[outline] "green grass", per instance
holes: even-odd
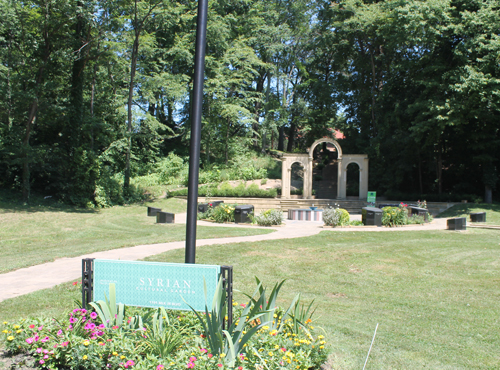
[[[332,353],[330,360],[333,369],[362,369],[377,322],[379,326],[367,369],[500,369],[500,304],[500,256],[500,233],[496,230],[470,229],[464,232],[440,231],[341,232],[328,230],[311,237],[294,239],[207,246],[197,248],[197,263],[233,265],[234,269],[234,285],[237,290],[236,298],[241,304],[245,299],[241,292],[253,293],[255,285],[254,276],[258,276],[268,287],[278,281],[287,278],[278,303],[284,307],[299,292],[306,303],[313,301],[317,307],[315,324],[325,330]],[[56,317],[66,310],[74,307],[73,301],[81,299],[80,286],[74,286],[69,282],[56,287],[0,302],[0,320],[12,320],[20,317],[41,316]],[[147,259],[153,261],[184,262],[184,250],[173,250]],[[488,222],[500,224],[499,216],[500,207],[496,205],[473,206],[472,211],[486,211]],[[453,217],[465,214],[465,205],[458,205],[446,212],[442,217]],[[144,218],[144,207],[138,207],[137,218]],[[107,217],[99,221],[113,217],[113,208]]]
[[[146,206],[154,206],[173,213],[186,212],[186,201],[178,199],[161,199],[156,201],[138,205],[120,206],[98,210],[85,210],[40,200],[40,205],[25,206],[0,199],[0,273],[51,261],[57,258],[78,256],[87,253],[137,245],[160,243],[185,240],[185,224],[155,224],[155,217],[147,217]],[[197,239],[263,234],[273,231],[254,228],[229,228],[198,226],[197,231]]]
[[[486,212],[486,225],[500,225],[500,204],[484,204],[466,203],[464,204],[459,204],[455,205],[439,215],[438,217],[444,218],[457,217],[466,217],[468,222],[471,221],[467,214],[477,212]]]
[[[269,287],[282,278],[287,280],[282,290],[279,303],[284,307],[299,291],[307,304],[314,299],[317,307],[315,324],[326,331],[332,354],[330,359],[333,369],[361,369],[377,322],[379,327],[367,369],[490,369],[500,368],[500,337],[499,278],[500,274],[499,231],[476,229],[464,232],[438,231],[347,232],[325,231],[316,236],[298,239],[210,246],[197,248],[197,263],[234,265],[234,288],[250,294],[255,288],[254,276],[258,276]],[[36,315],[58,315],[64,308],[73,308],[72,299],[80,299],[80,293],[70,282],[55,288],[0,302],[0,320]],[[147,259],[154,261],[183,262],[184,250],[175,250]],[[237,293],[236,298],[240,303],[244,301],[243,294]]]

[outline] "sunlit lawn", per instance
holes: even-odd
[[[184,224],[155,224],[155,217],[147,217],[146,206],[151,205],[173,213],[186,213],[186,201],[178,199],[161,199],[156,201],[139,205],[123,206],[99,210],[87,210],[64,206],[35,205],[28,207],[0,201],[0,273],[20,268],[51,261],[57,258],[78,256],[90,252],[101,251],[142,244],[150,244],[184,240],[186,231]],[[228,228],[199,226],[196,231],[199,239],[261,234],[273,231],[254,228]]]
[[[235,289],[251,293],[255,287],[254,276],[258,277],[269,286],[282,279],[287,279],[282,291],[279,304],[285,306],[299,291],[307,304],[314,299],[317,306],[315,323],[326,331],[332,353],[330,360],[334,369],[362,369],[376,323],[380,325],[366,369],[500,369],[500,310],[499,306],[500,296],[500,233],[495,230],[469,230],[465,232],[441,231],[403,231],[367,233],[327,230],[316,236],[299,239],[200,247],[197,251],[197,263],[233,265]],[[55,288],[4,301],[0,305],[0,320],[29,315],[57,315],[65,308],[73,307],[72,300],[81,298],[78,289],[68,283]],[[174,250],[148,259],[156,261],[183,262],[184,250]],[[237,293],[236,298],[240,303],[244,301],[243,294]]]

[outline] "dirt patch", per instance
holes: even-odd
[[[35,359],[27,354],[21,354],[10,356],[8,352],[2,349],[0,351],[0,369],[3,370],[11,369],[22,370],[36,370],[35,363]]]

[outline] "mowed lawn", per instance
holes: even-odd
[[[6,202],[0,202],[0,273],[51,261],[57,258],[78,256],[86,253],[144,244],[150,244],[184,240],[186,231],[185,224],[156,224],[156,217],[147,217],[147,206],[153,206],[172,213],[186,213],[186,200],[173,199],[159,199],[159,200],[138,205],[122,206],[98,210],[87,210],[63,206],[57,207],[45,205],[25,207]],[[246,228],[212,227],[198,226],[196,236],[200,239],[261,234],[273,231],[256,228]]]
[[[379,328],[366,369],[500,369],[500,231],[471,229],[464,232],[446,231],[338,232],[334,230],[327,230],[313,237],[285,240],[199,247],[197,251],[197,263],[233,265],[234,269],[234,282],[238,304],[246,300],[240,292],[252,293],[255,287],[254,275],[259,277],[268,287],[283,279],[287,279],[280,294],[279,305],[286,306],[298,292],[306,304],[313,300],[316,307],[315,325],[324,329],[331,349],[330,363],[333,369],[362,369],[376,324]],[[0,302],[0,321],[31,315],[56,315],[73,306],[72,300],[81,298],[78,288],[67,283],[55,288]],[[184,250],[174,250],[148,259],[154,261],[183,262]]]
[[[255,275],[270,286],[280,279],[287,279],[279,302],[284,306],[299,292],[306,303],[314,300],[316,306],[316,324],[326,330],[332,351],[332,365],[334,369],[362,369],[377,322],[379,326],[367,369],[500,369],[500,230],[469,230],[464,232],[444,231],[347,232],[326,231],[316,236],[301,239],[214,246],[198,249],[197,263],[234,265],[235,288],[251,294],[255,285],[253,280]],[[171,251],[148,260],[182,262],[182,251]],[[244,300],[241,294],[236,299]]]

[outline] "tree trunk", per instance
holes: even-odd
[[[128,189],[130,184],[130,166],[131,150],[132,142],[131,138],[132,134],[132,107],[133,99],[134,83],[138,54],[139,43],[140,29],[135,32],[134,44],[133,45],[131,57],[131,66],[130,75],[129,92],[127,106],[128,106],[127,125],[127,132],[128,136],[127,140],[126,161],[125,165],[124,186],[125,189]]]
[[[28,117],[25,127],[26,128],[25,135],[23,142],[23,161],[22,184],[22,194],[24,202],[28,202],[30,195],[30,168],[29,164],[30,160],[29,156],[30,154],[30,146],[29,141],[32,128],[36,115],[38,107],[38,102],[36,97],[30,105]]]
[[[490,186],[486,185],[485,186],[485,191],[484,202],[488,204],[492,204],[493,200],[492,199],[492,188]]]

